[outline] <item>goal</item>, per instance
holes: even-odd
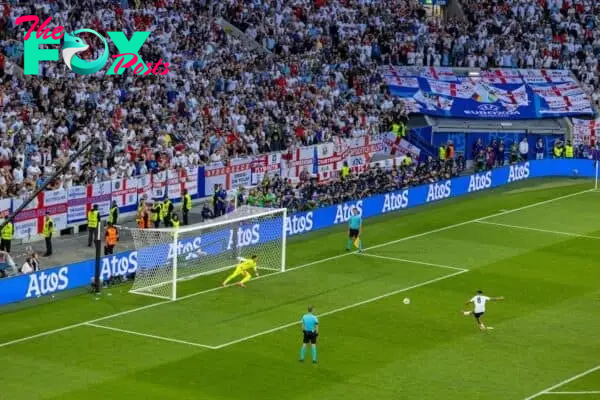
[[[185,280],[218,273],[233,268],[240,260],[256,254],[259,258],[257,263],[260,270],[285,272],[286,236],[285,223],[287,214],[286,209],[271,209],[243,206],[228,214],[205,222],[176,229],[130,229],[137,252],[137,268],[134,281],[130,293],[174,300],[178,298],[178,283]]]

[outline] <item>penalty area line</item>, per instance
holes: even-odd
[[[214,346],[206,345],[188,341],[173,338],[150,334],[129,330],[108,326],[99,324],[91,323],[86,323],[85,326],[87,326],[111,331],[121,333],[153,339],[162,341],[191,346],[204,348],[213,350],[216,349]]]
[[[545,229],[525,226],[508,224],[494,222],[484,220],[480,221],[477,221],[477,223],[482,224],[507,228],[512,229],[525,230],[543,233],[565,236],[572,237],[589,239],[596,240],[600,240],[600,236],[595,236],[559,231]]]
[[[374,258],[383,259],[404,263],[422,265],[426,266],[453,270],[467,272],[469,269],[462,268],[446,265],[426,262],[415,260],[406,259],[380,255],[367,253],[357,253],[361,256]]]
[[[469,270],[462,270],[456,272],[410,286],[383,294],[378,296],[325,312],[317,315],[319,317],[323,317],[331,315],[368,304],[405,292],[421,287],[425,286],[444,280],[466,273]],[[240,343],[262,336],[283,330],[300,324],[300,321],[295,321],[270,329],[240,338],[229,342],[214,346],[217,349],[221,349],[236,344]]]

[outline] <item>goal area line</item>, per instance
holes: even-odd
[[[465,226],[481,221],[537,207],[592,192],[597,191],[593,189],[584,190],[572,193],[529,204],[512,209],[505,210],[480,217],[408,236],[382,243],[366,248],[365,251],[372,250],[399,243]],[[0,343],[1,348],[63,332],[93,323],[96,323],[129,314],[171,303],[174,301],[180,301],[197,296],[224,289],[221,285],[213,288],[189,294],[178,298],[172,301],[168,300],[159,301],[142,306],[133,308],[94,319],[76,323],[26,336]],[[357,252],[348,252],[293,267],[287,268],[285,272],[289,272],[298,270],[320,264],[328,261],[340,259],[352,255],[357,254]],[[270,274],[262,275],[254,280],[269,278],[284,272],[279,271]],[[457,274],[462,272],[458,271]]]
[[[372,254],[362,253],[361,256],[385,259],[405,264],[413,264],[425,266],[432,268],[447,269],[455,270],[455,272],[447,274],[425,281],[392,291],[370,298],[343,306],[318,314],[319,318],[345,311],[381,300],[402,293],[425,286],[460,275],[469,271],[468,269],[460,268],[446,265],[429,263],[420,261],[383,256]],[[105,325],[97,323],[86,323],[85,326],[113,331],[119,333],[148,338],[168,342],[213,350],[218,350],[262,336],[277,332],[300,324],[300,321],[294,321],[236,339],[221,344],[213,345],[206,344],[152,334]]]

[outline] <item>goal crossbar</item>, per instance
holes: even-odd
[[[198,223],[186,226],[182,226],[176,229],[172,228],[147,228],[143,231],[150,232],[173,233],[175,230],[180,235],[194,231],[199,229],[204,230],[233,223],[243,222],[249,219],[275,215],[280,214],[285,214],[287,217],[287,209],[283,208],[279,208],[275,209],[264,209],[265,211],[255,214],[243,216],[239,216],[232,218],[227,218],[226,214],[222,220],[209,223]],[[139,228],[133,228],[123,227],[127,229],[131,230]],[[251,207],[253,210],[259,207]]]

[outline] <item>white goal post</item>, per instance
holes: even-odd
[[[215,274],[233,268],[240,260],[258,255],[257,265],[260,270],[284,272],[286,259],[286,209],[271,209],[243,206],[230,213],[205,222],[175,229],[169,228],[148,229],[128,228],[132,235],[137,255],[138,266],[130,293],[174,300],[178,298],[178,282],[206,275]],[[215,279],[215,284],[221,284],[220,280]]]

